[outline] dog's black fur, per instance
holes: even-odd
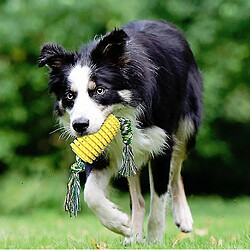
[[[59,116],[63,116],[67,109],[72,109],[77,94],[69,101],[64,94],[70,91],[70,85],[68,81],[68,76],[73,67],[78,64],[87,65],[91,70],[90,79],[98,85],[108,90],[105,95],[101,96],[97,94],[95,90],[88,90],[88,94],[93,101],[103,106],[110,106],[116,104],[121,104],[125,107],[140,108],[142,114],[137,117],[140,130],[155,126],[165,131],[168,136],[167,147],[158,155],[151,159],[154,188],[159,196],[166,193],[168,186],[168,180],[173,149],[175,142],[174,138],[180,126],[181,121],[188,120],[192,125],[185,137],[184,141],[186,154],[194,147],[196,135],[201,122],[202,104],[202,80],[193,55],[187,42],[182,33],[172,25],[164,21],[149,21],[145,20],[132,22],[120,29],[116,29],[102,37],[83,46],[81,52],[68,52],[58,45],[52,44],[45,44],[42,49],[39,63],[40,67],[47,65],[51,68],[49,85],[50,89],[56,96],[55,110]],[[107,166],[108,162],[102,158],[94,164],[92,168],[102,168]],[[118,94],[119,90],[129,90],[132,95],[127,99]],[[61,100],[62,105],[58,105]]]
[[[195,130],[187,143],[187,149],[189,151],[194,146],[196,134],[201,123],[202,101],[202,86],[200,74],[198,70],[192,53],[186,40],[180,31],[170,24],[164,21],[137,21],[128,24],[121,29],[115,30],[105,36],[99,40],[93,41],[83,47],[80,52],[67,52],[60,46],[52,44],[47,44],[42,48],[39,66],[49,65],[52,69],[49,83],[50,89],[57,97],[55,108],[56,112],[59,116],[64,114],[64,109],[59,108],[58,100],[63,99],[63,108],[70,107],[74,104],[68,101],[64,98],[64,94],[68,91],[67,73],[71,67],[80,61],[84,65],[95,65],[91,78],[101,86],[107,87],[111,90],[104,98],[96,96],[92,93],[89,93],[97,103],[104,105],[109,105],[121,102],[132,107],[137,107],[139,104],[143,106],[143,116],[141,116],[140,124],[144,128],[154,125],[164,129],[168,135],[174,134],[178,128],[178,125],[181,118],[190,117],[193,122]],[[160,184],[155,187],[157,192],[160,194],[166,191],[167,182],[159,180],[169,174],[169,170],[166,166],[166,162],[170,162],[172,141],[169,141],[170,147],[165,154],[155,159],[153,165],[158,165],[154,169],[154,175]],[[126,103],[117,93],[117,90],[128,89],[133,93],[133,97],[130,103]],[[165,166],[163,170],[161,166]]]

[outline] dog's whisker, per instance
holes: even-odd
[[[66,130],[64,131],[60,134],[59,139],[64,139],[68,132]]]
[[[51,134],[52,134],[56,132],[64,129],[63,127],[60,127],[48,133]]]
[[[64,130],[60,135],[58,139],[63,139],[67,140],[71,137],[72,137],[70,130],[70,127],[68,126],[66,127],[62,127],[63,131]]]
[[[57,123],[52,126],[54,127],[61,127],[61,124],[59,123]]]
[[[67,136],[65,139],[66,140],[70,139],[72,136],[69,132]]]

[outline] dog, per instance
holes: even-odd
[[[117,176],[122,160],[122,144],[121,137],[117,136],[102,155],[91,166],[87,165],[86,173],[87,177],[84,189],[84,200],[97,216],[103,225],[114,232],[125,236],[125,242],[143,242],[143,225],[145,214],[145,202],[141,193],[140,180],[140,172],[143,167],[148,167],[149,173],[151,197],[146,239],[151,242],[161,242],[164,236],[165,226],[165,214],[167,199],[171,194],[174,221],[181,232],[192,232],[193,220],[185,195],[182,179],[180,174],[183,162],[195,144],[197,133],[201,123],[202,109],[202,80],[193,55],[187,41],[181,32],[171,24],[165,21],[138,20],[130,23],[122,28],[116,29],[84,45],[79,52],[66,51],[62,46],[50,42],[43,45],[39,59],[39,68],[45,65],[50,68],[49,77],[49,89],[56,96],[55,111],[66,132],[73,137],[77,137],[97,132],[108,115],[112,113],[117,116],[124,117],[131,120],[133,127],[133,149],[135,161],[138,171],[136,177],[127,177],[131,201],[131,218],[119,210],[117,205],[111,202],[107,197],[107,187],[112,176]]]

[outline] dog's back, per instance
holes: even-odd
[[[152,123],[163,128],[170,134],[176,132],[179,120],[187,116],[191,117],[197,129],[200,126],[202,106],[201,100],[202,96],[202,87],[201,78],[192,53],[187,42],[182,33],[171,24],[164,21],[146,21],[136,21],[128,24],[124,29],[130,38],[128,47],[131,46],[130,50],[134,52],[132,56],[141,63],[145,63],[145,67],[143,67],[144,74],[148,71],[148,79],[141,79],[142,88],[146,91],[150,92],[149,102],[151,106],[147,107],[151,112]],[[144,58],[146,60],[138,60]]]

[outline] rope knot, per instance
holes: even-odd
[[[124,144],[122,161],[122,165],[119,171],[119,175],[122,176],[128,177],[133,176],[135,176],[138,170],[135,164],[133,151],[132,148],[132,141],[133,135],[132,124],[130,120],[122,117],[117,117],[120,123],[120,128],[122,139]]]
[[[128,119],[123,118],[119,117],[118,119],[120,122],[120,129],[123,141],[123,143],[127,145],[131,145],[132,143],[133,132],[132,128],[132,124],[130,120]]]

